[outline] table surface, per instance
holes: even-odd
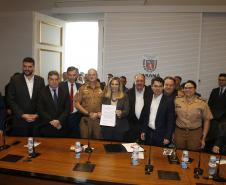
[[[2,161],[0,161],[0,173],[4,173],[5,169],[9,174],[15,172],[18,176],[22,172],[29,172],[25,174],[38,178],[42,176],[49,175],[50,178],[57,179],[56,177],[64,179],[66,181],[69,179],[75,182],[96,182],[96,184],[111,182],[114,184],[141,184],[166,185],[170,184],[190,185],[198,183],[209,184],[225,184],[223,183],[217,183],[212,180],[202,178],[207,176],[209,154],[201,153],[201,166],[204,170],[203,176],[198,179],[194,178],[193,170],[197,165],[198,153],[194,152],[189,152],[190,158],[194,159],[192,163],[188,165],[188,169],[182,169],[180,165],[176,164],[169,164],[167,157],[162,155],[163,148],[157,147],[152,147],[151,151],[151,160],[154,167],[154,171],[150,175],[146,175],[144,169],[147,162],[149,146],[142,146],[145,150],[144,154],[145,160],[139,160],[139,165],[135,166],[131,166],[131,153],[106,153],[103,144],[109,143],[106,141],[91,140],[91,145],[94,149],[90,157],[90,162],[96,165],[94,170],[92,173],[86,172],[72,171],[76,163],[84,163],[88,160],[89,154],[85,153],[81,153],[81,159],[75,159],[74,152],[70,152],[70,146],[74,144],[76,140],[79,141],[83,144],[87,144],[87,140],[62,138],[36,138],[36,141],[42,142],[36,149],[41,155],[28,162],[27,160],[27,150],[24,146],[27,142],[27,138],[23,138],[7,137],[7,143],[10,144],[19,139],[20,143],[0,152],[0,159],[8,154],[25,156],[22,159],[14,163]],[[178,172],[181,180],[163,180],[158,178],[158,170],[173,171]],[[220,165],[220,175],[226,177],[226,165]],[[177,150],[177,154],[180,160],[181,155],[181,151]]]

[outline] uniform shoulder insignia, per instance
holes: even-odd
[[[205,99],[202,97],[198,97],[198,99],[202,101],[207,102],[207,99]]]

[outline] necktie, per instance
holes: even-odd
[[[223,93],[223,88],[221,86],[219,95],[220,97]]]
[[[71,86],[70,95],[70,103],[71,101],[70,108],[70,112],[73,112],[74,107],[73,103],[73,99],[74,95],[73,86],[74,85],[72,82]]]
[[[54,94],[53,97],[54,103],[57,108],[57,100],[58,98],[56,93],[56,89],[53,89]]]

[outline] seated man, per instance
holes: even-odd
[[[42,89],[38,102],[38,112],[40,116],[41,121],[41,125],[38,127],[37,131],[40,136],[49,137],[63,137],[65,136],[66,128],[65,130],[66,126],[65,124],[70,111],[70,101],[69,94],[59,86],[60,79],[59,77],[59,73],[56,71],[50,71],[48,74],[48,85]]]

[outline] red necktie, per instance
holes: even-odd
[[[73,86],[74,84],[73,83],[71,84],[70,97],[71,102],[70,107],[70,112],[73,112],[74,108],[73,101],[74,94],[73,90]]]

